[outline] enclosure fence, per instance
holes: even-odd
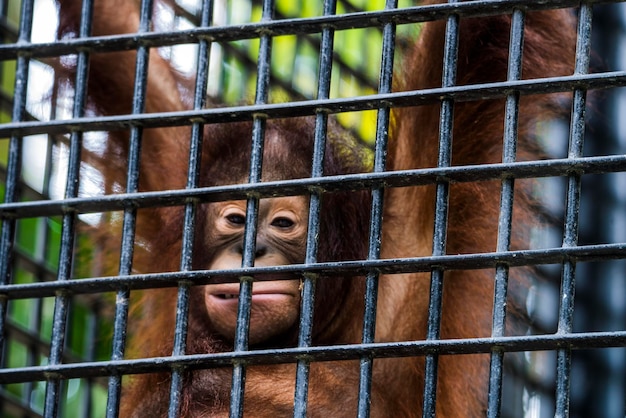
[[[0,251],[0,417],[114,417],[124,376],[164,371],[172,376],[171,415],[176,417],[184,370],[232,367],[231,416],[242,415],[246,366],[297,363],[294,416],[306,416],[309,363],[319,361],[360,360],[365,383],[359,386],[359,416],[369,416],[371,367],[377,359],[416,356],[427,358],[424,399],[435,398],[437,364],[427,365],[438,356],[489,353],[491,358],[488,417],[625,417],[626,405],[626,132],[623,119],[626,78],[626,8],[618,1],[570,1],[485,0],[422,6],[407,2],[351,0],[327,1],[238,0],[141,2],[148,24],[139,33],[94,37],[87,32],[75,38],[56,39],[56,7],[53,0],[9,0],[0,5],[0,173],[2,180]],[[190,289],[220,278],[279,272],[311,277],[322,274],[344,274],[367,277],[366,306],[376,306],[374,286],[379,275],[412,272],[489,269],[505,289],[496,290],[493,310],[505,309],[507,292],[496,273],[502,264],[512,268],[532,265],[538,272],[523,301],[533,324],[521,335],[496,334],[486,338],[376,342],[372,332],[376,309],[366,309],[363,329],[372,328],[360,344],[247,349],[247,322],[240,323],[232,352],[184,355],[184,342],[178,339],[171,356],[156,358],[127,358],[124,349],[129,311],[121,302],[142,289],[178,288],[178,311],[187,313]],[[181,267],[180,271],[148,274],[133,270],[134,229],[138,209],[180,205],[190,212],[201,203],[306,194],[313,200],[325,193],[361,189],[373,191],[369,258],[345,262],[317,262],[313,254],[304,264],[212,272]],[[104,192],[98,171],[81,158],[81,149],[98,154],[108,131],[128,130],[131,142],[140,140],[145,129],[192,125],[191,144],[200,144],[203,125],[251,121],[255,128],[252,145],[260,148],[266,119],[329,115],[371,150],[372,172],[271,182],[260,182],[260,165],[252,161],[250,183],[198,188],[191,175],[185,190],[137,191],[139,151],[129,157],[128,186]],[[416,91],[393,91],[393,75],[403,54],[426,22],[478,18],[502,14],[513,15],[511,42],[522,38],[524,12],[571,7],[578,21],[577,71],[574,75],[473,85],[451,85]],[[534,249],[471,254],[447,254],[397,259],[380,259],[383,189],[496,179],[536,179],[539,185],[536,192],[550,222],[532,232]],[[547,158],[535,161],[416,169],[396,172],[384,168],[391,109],[449,101],[460,102],[564,92],[571,97],[571,113],[564,119],[541,122],[539,140]],[[89,54],[136,49],[139,84],[145,84],[148,51],[157,49],[184,75],[199,75],[195,83],[221,106],[211,107],[196,95],[190,110],[155,114],[145,113],[141,85],[136,89],[134,113],[104,117],[86,109]],[[119,274],[109,275],[93,229],[107,218],[121,225]],[[76,61],[76,85],[72,88],[55,82],[58,59]],[[314,243],[320,215],[312,211],[307,242]],[[300,315],[302,339],[313,312],[312,302]],[[187,324],[184,313],[176,319],[177,334],[185,335]],[[432,304],[428,316],[441,317],[441,305]],[[302,298],[312,297],[313,291],[305,278]],[[424,416],[434,416],[434,406],[425,401]],[[246,227],[254,231],[256,216],[247,216]],[[322,173],[321,161],[314,161],[313,173]],[[504,198],[501,213],[514,204]],[[83,7],[86,22],[91,8]]]

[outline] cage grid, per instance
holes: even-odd
[[[2,357],[0,411],[6,417],[116,416],[124,375],[159,371],[171,373],[170,415],[175,417],[183,383],[181,370],[232,366],[231,416],[241,416],[247,365],[297,362],[294,416],[306,416],[309,361],[361,359],[358,415],[368,416],[372,364],[379,358],[423,355],[426,359],[424,416],[434,416],[438,356],[491,353],[488,416],[525,417],[564,416],[624,416],[626,319],[624,276],[626,242],[625,151],[619,112],[626,75],[619,56],[624,37],[624,5],[608,1],[475,1],[422,7],[394,2],[338,1],[313,6],[307,1],[296,2],[300,11],[279,0],[247,1],[165,2],[166,10],[142,0],[142,23],[137,34],[89,38],[89,19],[84,19],[79,38],[33,42],[33,18],[53,2],[44,0],[11,1],[0,6],[0,136],[4,203],[0,205],[3,232],[0,237]],[[252,276],[265,273],[295,273],[303,275],[303,306],[296,348],[248,350],[247,332],[250,303],[241,303],[234,352],[184,355],[189,288],[217,278],[242,277],[241,301],[250,297]],[[437,103],[442,105],[440,142],[445,150],[453,123],[447,108],[458,102],[506,98],[505,152],[502,163],[454,167],[445,154],[436,168],[385,172],[385,150],[392,107]],[[185,206],[185,231],[192,231],[197,204],[232,199],[248,200],[243,267],[225,271],[199,271],[191,269],[192,234],[184,236],[180,267],[178,272],[147,274],[132,271],[136,211],[159,206]],[[392,90],[392,72],[420,22],[447,20],[447,47],[453,57],[459,20],[507,13],[513,16],[508,81],[456,87],[453,58],[445,60],[446,75],[441,88],[403,92]],[[502,182],[497,252],[454,255],[445,253],[448,183],[502,179],[540,179],[547,192],[541,197],[555,221],[538,234],[543,242],[531,250],[510,251],[512,180]],[[315,115],[316,145],[324,143],[330,113],[372,148],[372,172],[322,177],[321,148],[315,150],[312,178],[272,182],[260,181],[264,119]],[[579,24],[576,72],[571,76],[521,80],[519,64],[524,11],[575,6]],[[385,188],[437,184],[434,255],[404,259],[380,259],[380,242],[383,195]],[[316,232],[319,228],[319,198],[323,193],[361,188],[372,190],[372,219],[367,260],[317,263]],[[367,278],[365,325],[362,344],[312,347],[311,332],[316,275],[331,273],[359,274]],[[427,339],[389,343],[374,341],[377,275],[419,271],[433,273]],[[496,286],[492,337],[442,341],[439,336],[443,272],[452,269],[493,269]],[[298,265],[254,267],[256,217],[260,198],[310,193],[311,198],[305,262]],[[127,299],[133,290],[178,287],[177,334],[172,357],[125,359],[128,304],[110,302]],[[198,188],[198,154],[202,141],[202,124],[251,120],[253,124],[251,175],[248,184]],[[186,189],[138,192],[138,146],[144,129],[190,125],[192,129],[188,180]],[[137,50],[137,76],[132,115],[101,116],[85,112],[88,53],[115,50]],[[191,71],[197,75],[191,110],[161,114],[143,113],[148,49],[157,48],[176,65],[176,44],[196,44]],[[572,91],[571,129],[562,121],[545,122],[546,137],[562,138],[545,145],[549,159],[517,163],[514,149],[516,112],[520,95]],[[121,129],[132,133],[126,192],[101,195],[84,186],[79,149],[99,141],[98,132]],[[505,336],[504,323],[509,269],[529,265],[545,271],[545,279],[532,284],[525,302],[535,323],[526,335]],[[99,276],[98,246],[84,230],[94,221],[85,215],[115,213],[123,226],[118,273],[112,276]],[[68,55],[76,56],[77,78],[75,91],[55,84],[49,60]],[[350,57],[351,31],[362,28],[361,54],[378,55],[375,72]],[[296,36],[286,65],[275,64],[272,42],[287,35]],[[212,107],[205,102],[207,90],[226,106]],[[29,172],[37,160],[42,167],[35,182]],[[243,17],[234,12],[244,4],[249,15]],[[240,105],[241,98],[255,96],[253,104]],[[152,20],[159,10],[172,19]],[[313,71],[316,83],[301,82]],[[297,60],[315,61],[304,69]],[[42,86],[37,77],[51,79]]]

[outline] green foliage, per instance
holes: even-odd
[[[382,49],[382,33],[380,28],[338,30],[334,34],[334,56],[340,60],[333,63],[330,98],[340,98],[375,94],[377,89]],[[271,69],[273,78],[289,88],[285,90],[280,83],[273,82],[270,88],[270,102],[279,102],[316,98],[321,34],[312,34],[297,36],[280,36],[272,39]],[[224,50],[225,58],[222,62],[221,97],[227,104],[235,104],[253,101],[256,84],[256,66],[260,43],[258,39],[231,42]],[[373,143],[376,126],[376,111],[361,112],[340,114],[336,116],[342,125],[356,133],[364,142]],[[298,1],[276,0],[275,7],[277,17],[296,18],[321,16],[323,12],[323,2],[303,0]],[[228,2],[228,15],[229,23],[257,22],[261,20],[262,12],[261,6],[255,3],[251,6],[241,1]],[[342,1],[337,4],[337,13],[341,14],[361,10],[382,10],[385,6],[385,0],[352,0],[349,10]]]

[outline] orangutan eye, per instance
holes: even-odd
[[[236,225],[244,225],[246,220],[245,216],[238,214],[234,214],[234,213],[226,216],[226,218],[231,224]]]
[[[295,223],[291,219],[284,217],[280,217],[275,219],[274,219],[271,224],[271,225],[276,227],[285,229],[287,228],[291,228]]]

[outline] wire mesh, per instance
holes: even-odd
[[[360,361],[358,417],[370,415],[372,369],[377,359],[413,356],[425,357],[424,404],[416,406],[418,416],[436,416],[439,359],[448,355],[491,354],[487,415],[509,417],[586,416],[623,417],[626,367],[625,278],[626,239],[625,148],[621,112],[626,65],[621,61],[626,11],[620,2],[579,2],[480,1],[421,8],[403,1],[185,1],[141,1],[140,30],[135,34],[89,38],[91,1],[85,1],[79,38],[55,39],[56,15],[53,0],[20,0],[0,4],[0,159],[3,178],[0,247],[0,329],[2,333],[0,415],[8,417],[117,416],[125,376],[160,371],[171,375],[168,416],[178,416],[188,370],[221,367],[233,369],[229,414],[242,417],[247,368],[257,364],[296,363],[293,416],[310,416],[308,390],[311,362],[352,359]],[[538,9],[575,6],[578,22],[576,71],[570,76],[525,81],[519,73],[525,14]],[[390,188],[436,184],[433,255],[393,259],[380,258],[383,199]],[[490,253],[448,254],[446,244],[450,184],[502,180],[497,251]],[[285,348],[250,347],[248,339],[253,277],[263,274],[302,274],[302,304],[297,345]],[[427,271],[431,276],[428,328],[422,341],[378,342],[374,336],[379,275]],[[458,22],[495,14],[513,14],[507,81],[456,86]],[[190,288],[235,277],[241,282],[236,338],[231,352],[186,355]],[[440,335],[444,271],[487,269],[496,283],[491,336],[443,341]],[[372,191],[368,253],[364,260],[319,263],[317,251],[323,197],[330,192],[365,189]],[[264,197],[310,195],[305,262],[295,265],[254,267],[259,203]],[[319,347],[311,341],[317,278],[334,274],[366,276],[365,307],[361,343]],[[505,98],[507,112],[502,163],[465,166],[453,165],[450,154],[454,103]],[[246,234],[241,268],[206,272],[192,267],[199,205],[223,200],[246,200]],[[393,123],[392,108],[441,103],[440,160],[435,168],[385,172],[388,134]],[[262,181],[263,146],[267,119],[314,115],[315,150],[310,178],[285,181]],[[127,353],[126,340],[136,290],[177,287],[175,342],[172,357],[134,358]],[[246,179],[240,184],[200,187],[199,176],[204,124],[252,121],[252,155]],[[89,54],[120,50],[138,51],[131,114],[102,116],[85,105]],[[139,162],[146,130],[191,125],[187,183],[180,190],[139,190]],[[133,269],[134,253],[146,245],[134,234],[139,215],[157,207],[185,207],[179,271],[147,273]],[[416,91],[392,91],[392,74],[403,66],[403,55],[426,21],[447,20],[445,74],[441,87]],[[516,161],[517,122],[521,95],[567,92],[573,103],[571,114],[560,120],[546,120],[537,126],[539,143],[547,158],[536,161]],[[197,75],[190,110],[153,114],[145,113],[149,54],[155,49],[183,74]],[[324,144],[334,118],[370,150],[371,173],[323,176]],[[510,249],[516,182],[531,178],[548,223],[530,232],[534,247],[524,250]],[[107,186],[89,156],[102,153],[107,131],[128,130],[131,148],[125,183]],[[515,336],[506,333],[507,300],[514,292],[508,276],[527,265],[539,270],[521,297],[533,323]],[[76,87],[54,81],[59,59],[76,64]],[[96,228],[104,222],[121,238],[114,267],[105,240]]]

